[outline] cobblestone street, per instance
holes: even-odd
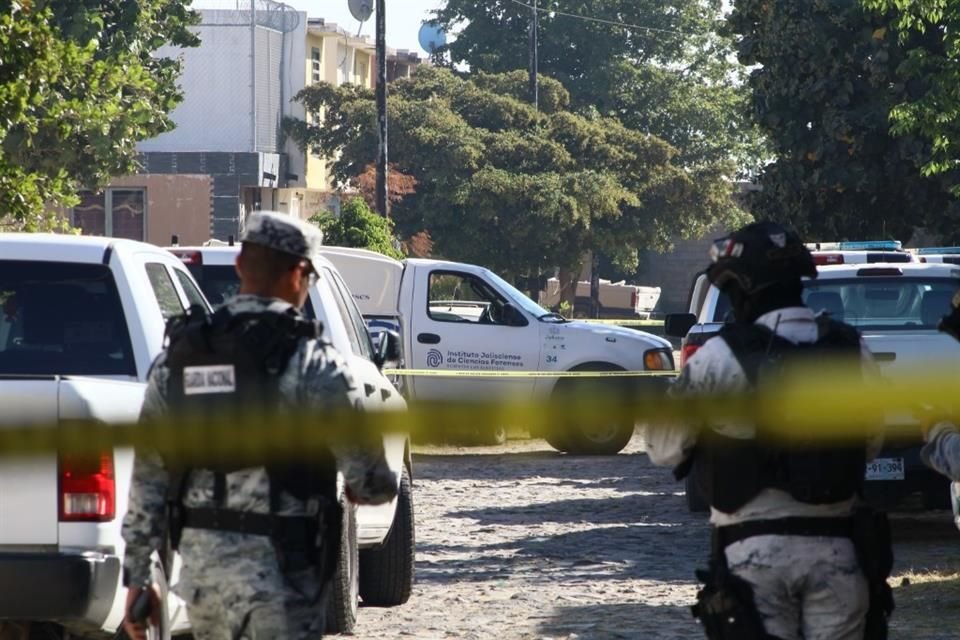
[[[681,484],[674,483],[668,470],[653,467],[642,451],[642,443],[636,437],[624,453],[610,457],[571,457],[558,454],[540,440],[516,440],[503,447],[420,446],[415,455],[415,493],[417,521],[417,578],[413,596],[407,605],[393,609],[362,608],[356,636],[360,638],[593,638],[600,639],[633,638],[683,639],[703,637],[687,609],[696,592],[693,569],[705,565],[709,533],[704,516],[687,513]],[[960,561],[954,552],[960,537],[946,511],[896,517],[897,559],[893,581],[898,602],[890,638],[933,639],[960,637]]]

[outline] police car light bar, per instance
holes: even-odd
[[[864,250],[887,251],[898,251],[902,250],[902,242],[890,240],[888,241],[862,241],[848,242],[850,241],[839,242],[840,250]]]
[[[900,241],[887,240],[889,241],[878,240],[880,241],[852,241],[830,242],[822,242],[806,243],[806,247],[812,251],[902,251],[902,245]]]
[[[960,247],[929,247],[917,249],[917,253],[920,255],[955,255],[960,254]]]

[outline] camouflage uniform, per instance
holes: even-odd
[[[867,581],[861,571],[852,541],[846,538],[772,535],[757,535],[726,546],[725,554],[730,571],[750,583],[766,632],[781,640],[861,640],[869,601]],[[705,394],[744,391],[749,384],[745,373],[725,341],[718,337],[709,340],[690,358],[672,390],[674,394]],[[770,520],[791,517],[843,517],[851,514],[854,500],[823,504],[803,504],[784,491],[767,488],[734,513],[725,513],[711,507],[710,523],[715,526],[735,525],[753,520]],[[698,429],[683,425],[649,425],[645,432],[646,451],[654,464],[676,467],[690,456],[697,442]],[[814,313],[806,307],[790,307],[763,314],[755,321],[794,343],[813,342],[818,338]],[[755,431],[751,424],[715,424],[710,427],[730,438],[753,439]],[[867,442],[868,457],[874,457],[882,445],[882,436]],[[869,352],[863,345],[865,363],[873,362]]]
[[[186,601],[194,635],[198,640],[238,638],[304,638],[321,636],[324,623],[319,581],[312,568],[282,571],[273,545],[268,537],[216,530],[185,528],[178,548],[183,562],[177,593]],[[135,459],[129,507],[122,526],[126,547],[124,566],[128,585],[145,585],[149,576],[149,554],[160,547],[165,526],[165,503],[170,477],[162,459],[154,452],[138,451]],[[356,406],[357,397],[344,362],[330,346],[318,340],[302,339],[278,381],[281,401],[289,406],[327,408]],[[391,500],[396,488],[381,451],[337,450],[337,463],[354,495],[372,502]],[[260,466],[226,473],[226,509],[270,514],[270,488],[266,470]],[[297,222],[254,213],[244,240],[307,257],[316,249],[290,230]],[[166,354],[161,354],[151,369],[142,416],[143,420],[167,414],[170,372],[166,365]],[[183,502],[186,508],[214,507],[214,473],[199,469],[190,475]],[[225,304],[232,313],[286,313],[292,305],[284,301],[240,294]],[[308,515],[309,505],[288,494],[280,493],[279,515]],[[309,230],[300,233],[310,241],[310,233],[320,233]]]

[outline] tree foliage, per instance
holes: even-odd
[[[5,224],[29,230],[50,226],[54,219],[46,213],[48,204],[70,204],[78,187],[101,186],[111,175],[131,173],[136,169],[136,142],[173,128],[167,115],[181,99],[176,83],[180,65],[176,59],[153,57],[152,52],[165,43],[193,47],[198,40],[187,28],[197,19],[186,0],[9,0],[0,4],[0,136],[0,217],[9,216]]]
[[[559,82],[543,78],[544,99],[539,113],[519,97],[525,73],[474,74],[464,79],[445,69],[421,68],[411,79],[394,82],[389,103],[391,157],[401,172],[417,179],[417,191],[394,205],[393,216],[404,235],[427,228],[435,244],[434,251],[447,257],[487,265],[513,277],[536,274],[554,266],[578,268],[585,250],[600,249],[623,267],[636,267],[638,248],[665,247],[673,234],[699,234],[719,220],[731,221],[739,212],[730,200],[732,185],[711,167],[692,169],[678,166],[675,149],[656,137],[626,127],[613,118],[579,116],[569,111],[569,96]],[[346,181],[362,172],[377,150],[374,93],[352,85],[319,84],[306,88],[297,97],[311,115],[309,122],[287,121],[287,131],[305,147],[319,149],[331,162],[336,179]]]
[[[327,213],[314,216],[309,220],[320,227],[324,233],[324,243],[328,245],[369,249],[376,252],[399,259],[403,259],[403,254],[394,245],[393,226],[390,220],[381,216],[372,210],[363,197],[352,197],[342,207],[338,216]]]
[[[721,0],[539,0],[539,72],[557,80],[570,92],[572,111],[615,117],[626,127],[655,135],[677,148],[676,162],[688,167],[722,163],[730,175],[753,173],[765,154],[761,137],[745,117],[746,94],[742,86],[743,70],[734,62],[729,39],[716,35],[721,16]],[[513,0],[447,0],[437,14],[438,23],[458,35],[446,50],[452,64],[466,64],[473,70],[497,73],[528,68],[528,32],[532,11]],[[525,79],[518,76],[515,96],[530,100]],[[630,26],[582,20],[561,13],[604,19]],[[549,110],[552,97],[541,95]]]
[[[890,134],[889,113],[912,89],[898,78],[897,70],[906,60],[904,45],[890,29],[893,13],[865,10],[857,1],[736,0],[728,25],[737,35],[740,62],[754,67],[749,80],[753,115],[770,139],[776,159],[764,169],[759,181],[763,189],[752,203],[755,215],[785,220],[813,239],[823,240],[892,237],[907,241],[918,226],[942,231],[957,214],[957,206],[942,181],[926,178],[920,169],[931,148],[921,137],[907,133],[897,138]],[[907,46],[937,44],[919,35]]]
[[[898,135],[916,135],[929,144],[929,153],[923,168],[927,175],[943,174],[956,194],[960,187],[960,95],[956,92],[960,84],[960,3],[956,0],[863,0],[863,4],[869,9],[894,13],[893,25],[906,54],[897,71],[899,81],[907,86],[907,91],[893,106],[890,113],[893,134]]]

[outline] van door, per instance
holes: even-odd
[[[527,396],[532,395],[534,378],[508,375],[514,373],[537,370],[540,353],[539,323],[524,311],[515,307],[515,322],[504,310],[509,298],[489,281],[478,275],[453,268],[439,267],[417,275],[414,307],[412,311],[410,368],[431,371],[447,370],[505,372],[505,377],[489,378],[414,376],[415,398],[431,400],[480,400],[507,395]]]

